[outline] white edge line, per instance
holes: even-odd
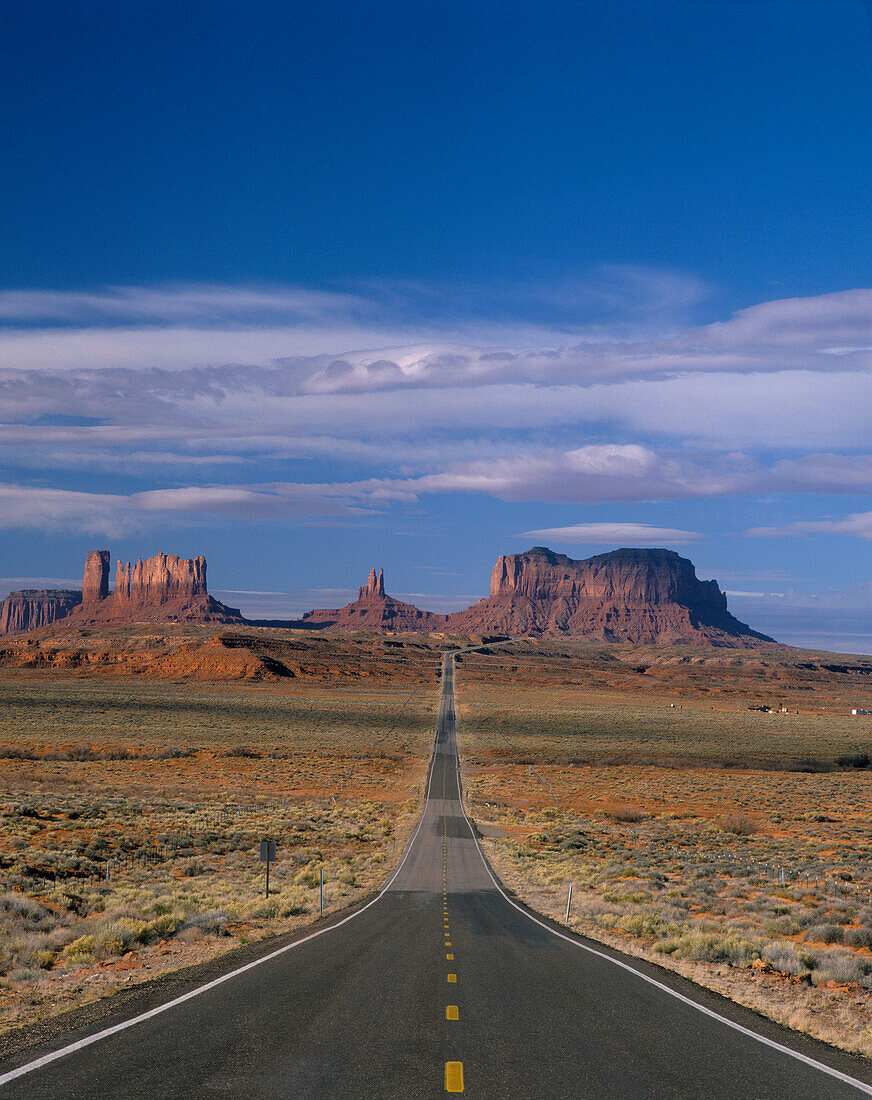
[[[30,1073],[44,1066],[178,1006],[208,991],[289,951],[343,926],[361,915],[382,898],[399,875],[409,856],[424,822],[429,801],[436,756],[437,732],[434,737],[426,791],[419,822],[406,847],[403,857],[392,876],[372,899],[358,910],[325,928],[320,929],[207,983],[152,1009],[74,1042],[23,1065],[0,1076],[0,1086]]]
[[[481,859],[487,873],[497,890],[508,904],[533,922],[553,935],[588,953],[625,970],[672,997],[742,1034],[843,1082],[872,1097],[872,1087],[854,1078],[737,1023],[675,990],[621,960],[589,946],[551,927],[509,897],[493,873],[485,857],[464,806],[459,768],[459,754],[456,754],[457,780],[460,806]]]

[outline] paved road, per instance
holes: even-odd
[[[507,900],[490,877],[460,803],[454,725],[453,658],[447,658],[426,810],[403,865],[387,890],[363,910],[329,930],[278,953],[175,1006],[4,1081],[9,1070],[90,1036],[73,1034],[0,1068],[2,1097],[53,1098],[316,1098],[320,1100],[439,1097],[453,1090],[489,1100],[629,1100],[647,1098],[814,1100],[872,1095],[869,1085],[852,1084],[795,1058],[773,1044],[788,1044],[807,1058],[824,1059],[836,1073],[872,1080],[864,1064],[797,1037],[705,993],[691,993],[703,1010],[680,998],[693,988],[648,967],[649,981],[572,937],[560,937]],[[742,1026],[761,1031],[764,1041],[742,1032]]]

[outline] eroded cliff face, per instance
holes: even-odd
[[[499,557],[492,573],[490,596],[468,609],[448,617],[448,629],[522,635],[573,635],[608,641],[639,643],[753,645],[769,640],[729,614],[727,602],[716,581],[699,581],[692,562],[666,549],[622,549],[579,561],[537,546],[525,553]]]
[[[207,596],[206,571],[206,559],[202,556],[192,559],[184,559],[177,556],[160,553],[144,561],[140,558],[131,568],[131,563],[117,562],[114,601],[119,605],[128,603],[134,606],[158,605],[180,599],[188,600]]]
[[[56,621],[65,617],[81,603],[82,595],[76,590],[20,590],[9,594],[0,604],[0,635],[17,634],[52,625]]]
[[[535,547],[526,553],[499,557],[492,572],[490,597],[503,598],[519,595],[532,599],[550,601],[562,597],[569,600],[620,601],[626,604],[660,604],[670,602],[711,606],[713,610],[726,611],[726,599],[715,581],[702,582],[697,579],[693,563],[672,551],[661,549],[623,549],[577,561],[543,547]]]
[[[385,593],[383,570],[378,573],[372,568],[366,584],[360,587],[358,599],[338,609],[326,609],[311,611],[304,615],[299,625],[306,627],[333,630],[344,630],[406,632],[426,632],[442,630],[446,620],[445,616],[423,611],[412,605],[395,599]]]

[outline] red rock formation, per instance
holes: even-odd
[[[76,626],[130,622],[168,622],[239,623],[243,621],[239,611],[221,604],[208,595],[206,580],[206,559],[201,556],[191,560],[161,553],[145,560],[140,559],[131,567],[130,563],[117,562],[115,591],[103,599],[89,599],[64,625]],[[101,584],[104,576],[108,579],[109,553],[104,551],[89,553],[84,582],[94,591],[99,567]]]
[[[21,590],[11,593],[0,604],[0,635],[17,634],[47,626],[66,616],[81,603],[81,593],[71,590]]]
[[[582,636],[605,641],[643,643],[696,644],[744,646],[773,640],[753,631],[728,613],[726,598],[715,581],[700,582],[690,561],[672,551],[661,549],[623,549],[579,561],[538,546],[527,552],[498,558],[492,574],[490,596],[469,609],[448,616],[448,630],[496,633],[511,635]]]
[[[107,598],[109,591],[109,574],[110,554],[108,550],[90,551],[87,555],[83,579],[82,601],[85,605],[89,606]]]
[[[300,625],[304,627],[315,627],[319,629],[404,632],[429,632],[443,629],[446,620],[445,616],[422,611],[413,605],[395,599],[385,593],[383,571],[377,575],[373,568],[365,585],[360,587],[358,599],[340,609],[311,611],[303,616]]]
[[[385,595],[383,572],[381,568],[377,578],[374,567],[370,572],[366,585],[359,588],[359,600],[371,600],[386,596]]]

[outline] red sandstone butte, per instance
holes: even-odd
[[[134,564],[117,562],[115,592],[104,597],[87,600],[63,625],[75,626],[133,622],[237,623],[244,622],[239,611],[221,604],[208,594],[206,580],[206,559],[201,556],[191,560],[160,553],[144,560],[140,559]],[[102,592],[109,568],[109,552],[91,552],[86,563],[83,591]],[[97,582],[97,554],[99,554],[99,586]]]
[[[499,557],[492,573],[490,595],[469,609],[448,616],[448,631],[496,633],[514,636],[576,636],[605,641],[633,643],[702,644],[717,646],[752,647],[773,640],[755,631],[729,614],[726,597],[715,581],[699,581],[692,563],[671,550],[626,548],[578,561],[543,547],[535,547],[525,553]]]

